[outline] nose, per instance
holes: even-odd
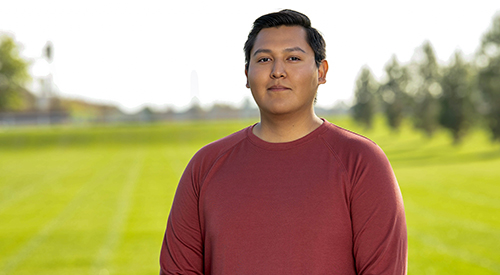
[[[283,63],[279,61],[275,61],[271,73],[271,78],[275,79],[282,78],[286,77],[286,72],[285,67]]]

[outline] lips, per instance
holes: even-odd
[[[288,90],[289,90],[291,89],[285,86],[279,85],[274,85],[268,88],[269,91],[278,92]]]

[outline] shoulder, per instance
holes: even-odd
[[[323,132],[322,137],[324,141],[331,149],[340,154],[347,154],[378,153],[383,152],[377,144],[368,138],[364,136],[338,126],[332,123],[325,121],[327,130]]]
[[[242,141],[247,138],[247,132],[251,126],[248,127],[241,130],[231,134],[225,137],[210,143],[201,148],[194,156],[200,157],[205,156],[218,155],[222,154],[230,149]]]
[[[247,138],[247,133],[252,126],[250,126],[239,131],[220,139],[210,143],[204,146],[197,152],[195,154],[191,160],[189,165],[193,167],[201,168],[203,170],[209,169],[212,164],[218,159]]]
[[[359,175],[364,173],[378,171],[385,171],[388,173],[392,173],[392,169],[386,156],[382,149],[373,141],[366,137],[325,121],[327,128],[322,135],[323,141],[331,152],[343,166],[351,182],[356,182]]]

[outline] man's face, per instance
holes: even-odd
[[[247,87],[251,88],[252,94],[261,112],[275,115],[290,114],[304,111],[311,112],[318,85],[326,82],[325,78],[328,67],[326,60],[322,62],[318,69],[316,65],[314,52],[307,42],[305,30],[299,26],[281,26],[277,28],[264,28],[258,34],[251,52],[247,74]]]

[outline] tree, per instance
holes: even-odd
[[[493,140],[500,141],[500,14],[494,18],[491,28],[483,37],[477,60],[477,64],[479,68],[478,77],[478,87],[487,106],[486,115]]]
[[[386,67],[387,79],[385,83],[379,88],[378,93],[382,100],[385,116],[390,127],[394,130],[398,130],[409,105],[409,98],[406,92],[406,87],[409,80],[409,76],[407,68],[400,65],[395,56],[393,56],[392,60]]]
[[[12,38],[8,36],[2,36],[0,39],[0,111],[13,110],[18,110],[23,108],[24,103],[22,94],[24,85],[30,78],[28,71],[28,63],[19,56],[19,51],[17,46]]]
[[[434,51],[430,43],[426,41],[421,48],[422,54],[422,59],[418,62],[417,91],[414,97],[414,103],[413,112],[415,127],[422,130],[430,137],[432,136],[438,125],[439,107],[439,103],[437,98],[441,92],[441,88],[439,82],[440,75],[439,74],[439,68]]]
[[[356,121],[362,124],[367,128],[371,128],[374,114],[376,110],[376,101],[375,94],[378,88],[378,84],[373,77],[371,72],[369,68],[364,67],[361,72],[359,77],[356,81],[355,99],[356,103],[353,107],[353,116]]]
[[[440,100],[441,109],[439,119],[440,124],[451,131],[455,144],[459,144],[468,129],[474,114],[474,110],[472,100],[472,95],[473,89],[471,68],[464,60],[460,52],[456,52],[451,65],[445,68],[441,81],[442,93]]]

